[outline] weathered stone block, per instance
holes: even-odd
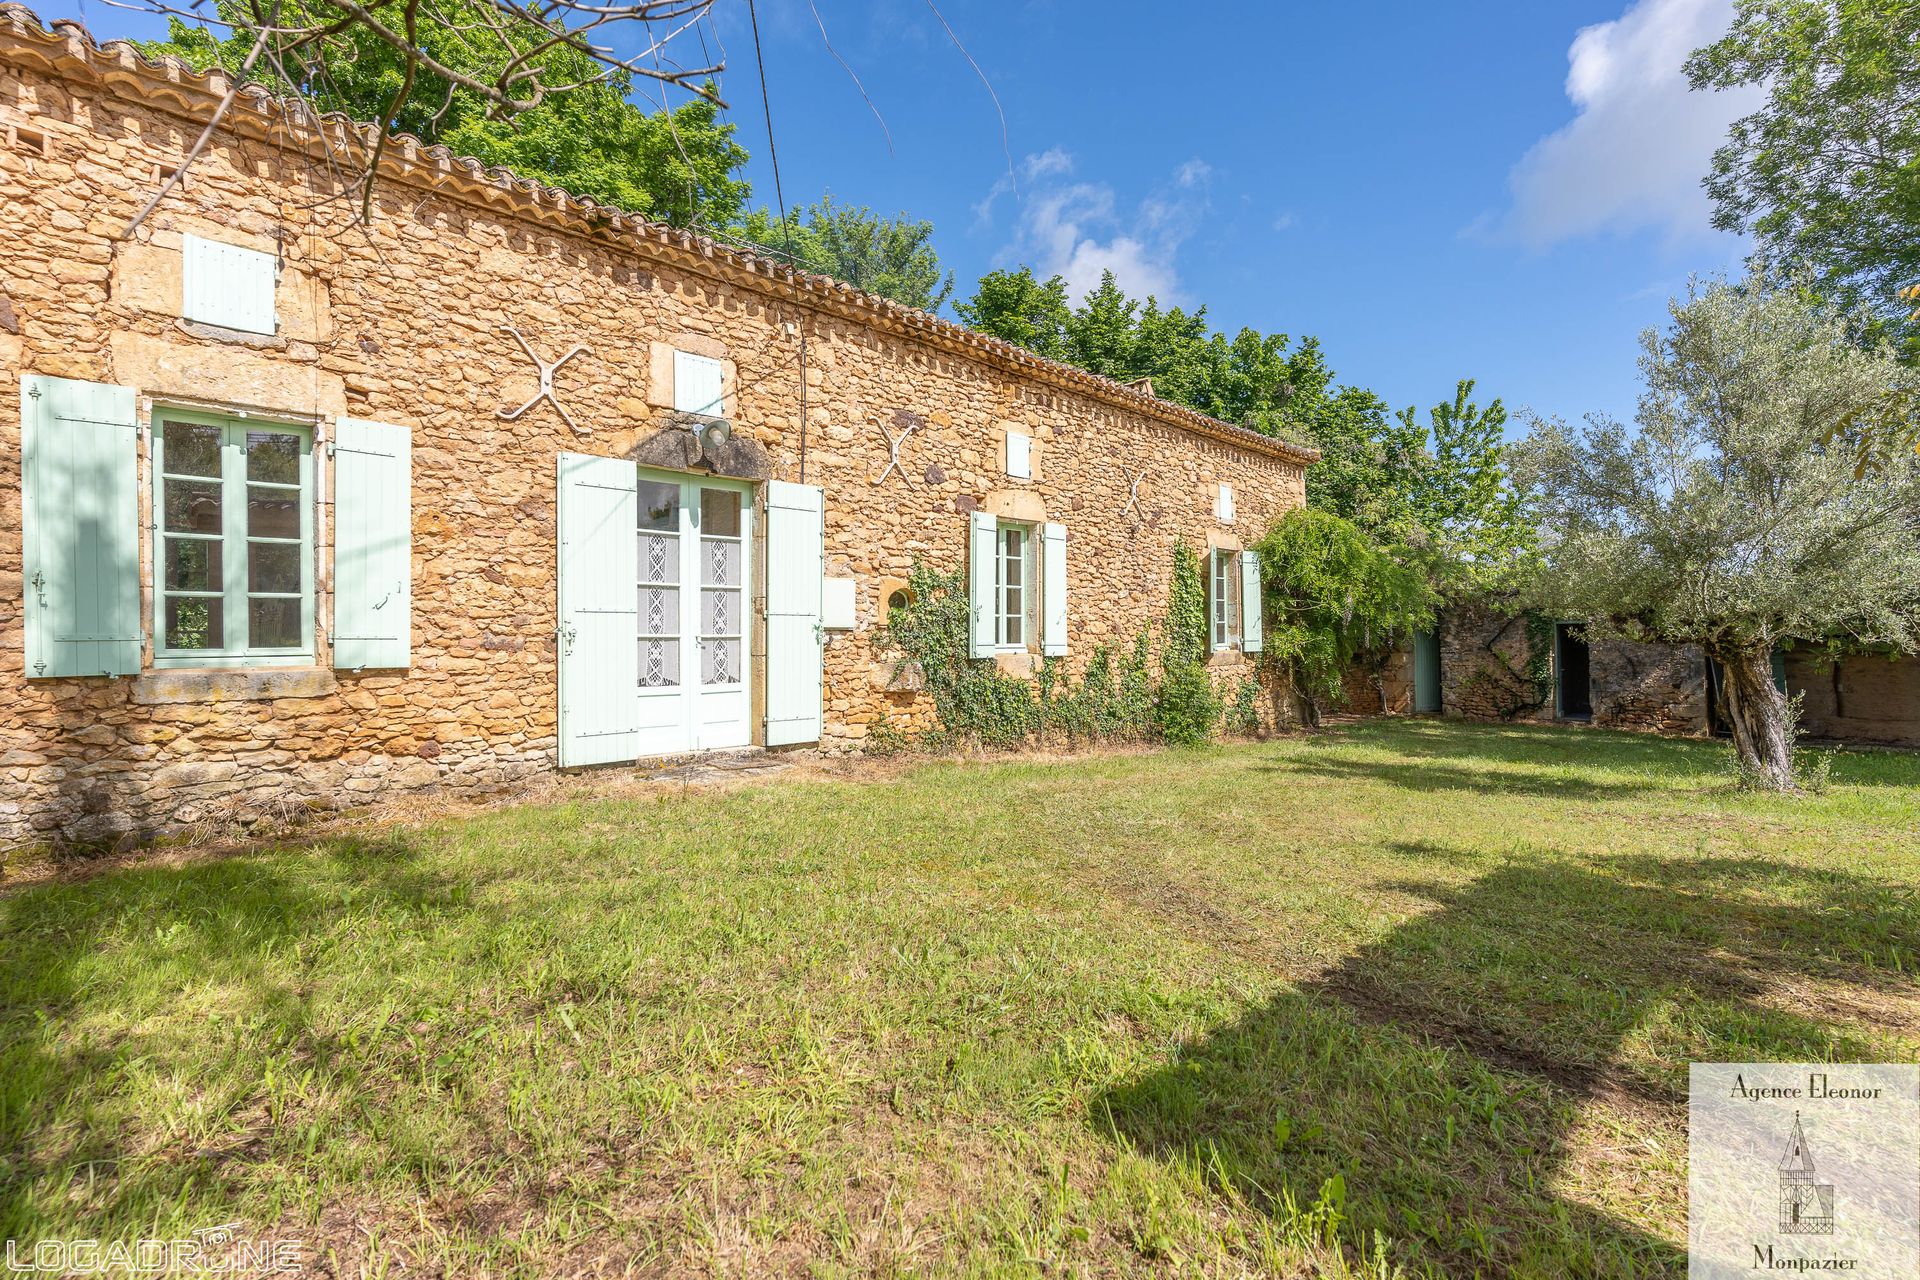
[[[281,698],[321,698],[333,693],[338,683],[331,669],[292,668],[234,671],[156,670],[140,675],[133,681],[132,701],[139,706],[155,706],[267,700]]]

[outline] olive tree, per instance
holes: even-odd
[[[1857,475],[1852,441],[1882,430],[1908,400],[1914,375],[1886,347],[1866,348],[1852,340],[1856,319],[1823,306],[1801,288],[1757,279],[1697,284],[1671,306],[1670,326],[1644,334],[1637,432],[1599,416],[1580,429],[1535,418],[1532,436],[1517,450],[1516,471],[1538,521],[1545,567],[1534,588],[1539,606],[1629,638],[1699,645],[1722,669],[1726,716],[1743,771],[1763,787],[1794,790],[1792,710],[1771,679],[1771,653],[1781,640],[1920,648],[1920,461],[1908,455],[1879,470]]]

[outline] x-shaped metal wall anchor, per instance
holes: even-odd
[[[1139,487],[1147,475],[1147,471],[1143,470],[1136,475],[1131,482],[1128,502],[1123,509],[1123,515],[1131,513],[1135,518],[1144,520],[1144,516],[1139,506]]]
[[[539,381],[537,393],[520,407],[511,411],[501,410],[496,413],[500,419],[508,421],[518,420],[544,398],[577,434],[590,434],[587,430],[580,427],[555,397],[553,385],[553,377],[561,367],[576,356],[590,350],[586,345],[576,345],[551,363],[543,362],[516,328],[509,326],[499,326],[498,331],[511,334],[538,369]]]
[[[916,416],[909,421],[898,437],[889,437],[884,428],[874,425],[889,445],[889,463],[871,483],[876,486],[882,484],[888,475],[897,472],[911,488],[911,478],[901,465],[901,451],[909,437],[926,425],[925,420]],[[897,417],[896,421],[903,420]]]

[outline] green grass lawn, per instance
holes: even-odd
[[[1327,735],[1190,752],[914,766],[875,777],[784,779],[727,790],[582,798],[18,889],[0,899],[0,1238],[169,1236],[239,1218],[248,1233],[300,1237],[339,1273],[1058,1274],[1392,1273],[1630,1276],[1684,1274],[1684,1087],[1688,1060],[1915,1058],[1920,1041],[1920,757],[1842,755],[1829,794],[1796,802],[1729,791],[1720,747],[1596,732],[1381,721]]]

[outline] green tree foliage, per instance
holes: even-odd
[[[1634,432],[1602,418],[1577,431],[1557,422],[1537,422],[1515,465],[1541,514],[1546,568],[1533,587],[1537,605],[1561,616],[1588,617],[1601,632],[1699,646],[1724,669],[1727,717],[1743,775],[1773,789],[1794,789],[1791,708],[1771,680],[1771,653],[1780,642],[1861,643],[1920,650],[1920,459],[1909,455],[1856,480],[1851,449],[1830,444],[1879,429],[1897,393],[1911,389],[1916,375],[1885,344],[1869,349],[1856,344],[1858,318],[1819,302],[1806,291],[1757,280],[1695,287],[1671,308],[1672,325],[1643,336],[1645,389]]]
[[[1504,433],[1509,414],[1498,398],[1483,408],[1471,401],[1475,382],[1462,379],[1451,402],[1438,403],[1430,409],[1425,448],[1414,454],[1405,486],[1410,495],[1412,542],[1426,549],[1448,585],[1484,589],[1506,584],[1532,547],[1533,530],[1507,468],[1509,450]],[[1398,416],[1405,435],[1420,435],[1411,406]]]
[[[1163,308],[1153,296],[1140,301],[1126,294],[1110,271],[1077,305],[1070,302],[1066,282],[1058,274],[1043,281],[1027,267],[985,274],[971,299],[955,304],[956,315],[971,327],[1123,383],[1149,377],[1158,396],[1266,434],[1311,444],[1304,416],[1286,411],[1303,386],[1330,383],[1317,343],[1310,339],[1290,350],[1287,335],[1264,335],[1248,328],[1231,338],[1210,328],[1204,309]]]
[[[1265,588],[1265,654],[1285,672],[1309,723],[1318,723],[1325,706],[1343,701],[1345,673],[1352,668],[1375,669],[1417,630],[1432,626],[1437,596],[1425,566],[1409,560],[1404,550],[1383,544],[1354,522],[1332,512],[1309,507],[1292,511],[1275,524],[1257,545]]]
[[[1715,225],[1731,231],[1753,231],[1770,260],[1811,268],[1826,288],[1848,303],[1865,303],[1906,335],[1910,355],[1920,355],[1920,333],[1896,298],[1898,289],[1920,280],[1920,7],[1911,0],[1738,0],[1736,18],[1724,38],[1693,53],[1685,68],[1696,90],[1764,85],[1766,105],[1733,125],[1705,183],[1716,204]]]
[[[932,242],[933,223],[901,214],[889,219],[866,208],[837,204],[829,194],[804,210],[790,210],[785,225],[765,207],[747,214],[738,233],[742,238],[792,258],[797,266],[838,279],[905,305],[935,312],[949,299],[955,283],[951,272],[943,272]]]
[[[1424,426],[1410,407],[1395,416],[1373,391],[1340,383],[1317,340],[1243,329],[1232,337],[1210,330],[1204,308],[1191,312],[1129,297],[1110,273],[1075,307],[1060,276],[1040,281],[1025,267],[984,276],[973,298],[955,307],[965,324],[1121,382],[1150,377],[1156,395],[1265,434],[1314,445],[1323,455],[1307,474],[1309,503],[1346,517],[1382,543],[1416,546],[1448,586],[1468,590],[1496,585],[1522,560],[1531,536],[1506,471],[1505,406],[1497,399],[1483,407],[1473,401],[1474,382],[1459,382],[1452,400],[1434,405]]]
[[[1070,362],[1098,375],[1124,381],[1145,375],[1146,353],[1141,350],[1137,317],[1141,305],[1120,289],[1112,272],[1104,272],[1100,286],[1088,292],[1074,312],[1068,331],[1068,358]]]
[[[1073,319],[1064,278],[1056,275],[1041,283],[1027,266],[1012,271],[994,270],[981,277],[973,299],[956,303],[954,309],[962,323],[978,331],[1023,346],[1044,357],[1064,361],[1068,359],[1068,328]]]
[[[1403,537],[1415,522],[1411,478],[1419,471],[1426,438],[1417,425],[1403,416],[1390,415],[1384,402],[1370,390],[1348,387],[1335,388],[1310,383],[1303,389],[1296,412],[1308,422],[1307,430],[1323,455],[1307,474],[1309,504],[1334,512],[1384,536]]]
[[[1418,550],[1443,588],[1468,592],[1504,585],[1522,566],[1533,540],[1530,520],[1511,482],[1504,433],[1509,414],[1499,399],[1483,407],[1473,402],[1474,381],[1459,381],[1453,398],[1431,407],[1424,427],[1412,406],[1390,416],[1377,396],[1363,389],[1334,386],[1315,350],[1315,362],[1300,362],[1311,374],[1297,391],[1292,407],[1323,454],[1308,473],[1309,503],[1345,517],[1383,545],[1402,545]]]
[[[392,129],[622,209],[678,224],[728,225],[738,217],[751,188],[735,176],[748,158],[712,102],[697,98],[669,112],[648,113],[628,99],[632,78],[624,75],[557,93],[508,119],[498,119],[481,96],[421,68],[403,100],[403,58],[389,45],[351,24],[325,44],[309,44],[275,57],[286,78],[281,81],[273,59],[256,63],[255,78],[281,89],[290,82],[318,108],[365,121],[391,120]],[[491,32],[436,23],[419,26],[419,43],[433,59],[462,73],[479,75],[524,49],[510,48]],[[250,29],[220,39],[207,30],[172,18],[168,38],[141,46],[148,55],[173,55],[200,69],[216,64],[237,71],[254,41]],[[584,55],[561,47],[536,56],[552,65],[555,80],[588,77],[595,69]],[[326,0],[293,0],[283,8],[325,20],[334,12]],[[244,27],[252,20],[235,0],[218,0],[216,12]],[[521,38],[530,48],[534,26],[521,24]],[[458,13],[462,0],[448,0],[441,9]]]

